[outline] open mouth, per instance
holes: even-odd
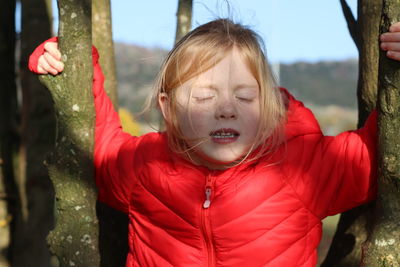
[[[219,129],[215,131],[212,131],[209,135],[212,139],[212,141],[216,143],[223,144],[231,143],[235,141],[239,138],[240,134],[240,133],[233,129],[225,128],[221,129]]]

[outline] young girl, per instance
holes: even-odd
[[[323,136],[313,114],[285,90],[275,85],[257,35],[249,29],[225,19],[219,19],[198,27],[183,38],[169,54],[162,67],[156,86],[154,101],[158,102],[166,124],[166,131],[134,137],[122,132],[119,118],[103,89],[103,77],[98,61],[98,55],[95,49],[93,53],[94,69],[93,91],[96,111],[96,128],[94,160],[100,200],[129,215],[129,252],[126,266],[315,266],[317,257],[316,249],[321,237],[321,220],[327,216],[339,213],[373,199],[376,191],[375,163],[376,115],[370,116],[364,128],[332,137]],[[52,39],[37,48],[30,58],[30,70],[40,74],[57,74],[63,70],[60,53],[57,49],[56,39]],[[383,38],[382,48],[388,51],[388,57],[400,60],[400,24],[396,23]]]

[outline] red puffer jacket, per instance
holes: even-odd
[[[374,162],[376,131],[376,114],[371,115],[364,129],[344,133],[335,137],[326,137],[322,135],[318,124],[311,112],[289,94],[288,121],[286,127],[287,143],[271,156],[224,170],[212,170],[194,165],[169,150],[166,133],[152,133],[139,137],[134,137],[122,132],[119,119],[103,89],[104,78],[97,60],[99,55],[94,50],[94,91],[96,114],[95,167],[100,200],[129,214],[129,252],[126,266],[315,266],[317,257],[316,250],[321,237],[321,220],[327,216],[339,213],[366,202],[375,196],[375,166]],[[30,68],[36,71],[38,57],[43,53],[43,45],[31,55]],[[204,208],[206,189],[210,190],[210,207]]]

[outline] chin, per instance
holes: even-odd
[[[222,167],[224,166],[228,166],[237,163],[242,157],[243,156],[238,156],[232,155],[229,157],[225,156],[227,155],[209,154],[205,153],[201,151],[197,151],[196,153],[197,157],[203,164],[203,165],[207,165],[207,163],[209,163],[213,165],[218,165]]]

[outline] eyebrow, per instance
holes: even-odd
[[[257,89],[259,88],[258,84],[239,84],[235,86],[234,89],[236,90],[246,88],[253,89]]]
[[[196,88],[204,88],[215,89],[219,87],[215,84],[194,84],[193,87]]]
[[[234,90],[242,89],[245,88],[253,89],[257,89],[259,88],[258,84],[248,84],[244,83],[242,84],[238,84],[234,86]],[[192,87],[199,88],[205,88],[214,89],[214,90],[218,88],[219,87],[215,84],[196,84]]]

